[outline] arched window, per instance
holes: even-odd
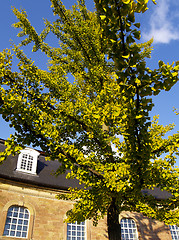
[[[138,237],[137,228],[136,224],[134,220],[129,218],[125,218],[121,219],[121,234],[122,240],[138,240]]]
[[[67,223],[67,240],[85,240],[86,233],[85,226],[85,222],[79,222],[81,223],[76,222],[74,223]]]
[[[170,225],[169,228],[170,226],[170,231],[172,236],[172,240],[179,240],[179,227],[178,227],[175,225]]]
[[[28,209],[24,207],[16,206],[12,206],[8,209],[4,231],[3,235],[6,236],[12,237],[27,238],[28,234],[28,231],[30,214]]]

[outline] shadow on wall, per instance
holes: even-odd
[[[171,234],[170,231],[169,226],[165,225],[164,223],[148,217],[144,216],[140,213],[122,212],[120,215],[119,219],[121,222],[121,219],[126,218],[130,219],[129,218],[134,220],[136,224],[138,233],[138,240],[172,240]],[[108,239],[108,234],[106,229],[105,232],[103,235],[104,238],[102,239]],[[97,240],[99,239],[97,238],[96,238]],[[106,226],[107,228],[107,223]]]
[[[154,219],[146,217],[139,213],[132,213],[133,217],[132,217],[136,222],[138,233],[139,240],[172,240],[169,228],[170,227],[166,225],[162,222],[160,222]]]

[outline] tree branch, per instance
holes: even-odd
[[[89,132],[94,132],[94,138],[93,136],[93,138],[96,143],[97,144],[107,152],[108,152],[108,145],[104,139],[101,142],[99,139],[97,132],[92,131],[94,130],[88,126],[82,121],[73,116],[72,116],[68,114],[63,111],[62,111],[59,113],[71,120],[78,124],[84,131]],[[48,107],[48,108],[52,113],[57,110],[53,105],[48,102],[45,101],[39,97],[34,98],[34,97],[29,91],[25,90],[24,90],[22,86],[19,86],[19,89],[26,93],[27,95],[31,97],[31,99],[32,99],[44,104],[44,105]],[[13,84],[13,80],[10,76],[4,75],[5,78],[8,78]],[[44,106],[43,109],[44,111]]]

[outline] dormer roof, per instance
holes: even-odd
[[[26,148],[20,151],[21,152],[18,157],[17,165],[17,169],[15,170],[25,172],[31,174],[37,174],[37,161],[38,157],[40,154],[39,152],[31,148],[27,147]]]

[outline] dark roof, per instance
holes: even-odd
[[[157,199],[166,199],[170,197],[173,197],[171,196],[173,195],[168,192],[164,190],[165,191],[161,191],[160,188],[154,188],[153,190],[149,190],[149,189],[142,190],[143,193],[149,195],[151,195]]]
[[[60,163],[57,161],[46,161],[44,155],[40,155],[38,158],[37,165],[37,175],[25,173],[18,171],[16,171],[17,165],[18,155],[14,156],[9,156],[5,161],[0,164],[0,178],[7,179],[12,181],[24,183],[29,184],[36,186],[49,188],[53,189],[66,190],[70,187],[80,187],[77,180],[73,179],[66,179],[66,174],[62,174],[58,176],[55,176],[55,172],[58,168]],[[4,151],[5,150],[4,141],[0,139],[0,152]]]
[[[25,183],[30,184],[34,186],[44,187],[52,189],[65,190],[66,190],[70,187],[76,187],[80,188],[81,187],[76,179],[66,179],[66,174],[62,174],[58,176],[55,176],[55,172],[58,168],[60,163],[57,161],[46,161],[43,153],[41,153],[38,159],[37,166],[37,175],[30,174],[21,172],[16,170],[17,165],[18,155],[14,157],[13,156],[9,156],[1,165],[0,163],[0,178],[11,180],[17,182]],[[144,192],[142,193],[151,195],[157,198],[158,199],[166,199],[172,196],[171,194],[166,191],[162,191],[158,188],[154,188],[153,190],[150,190],[146,189],[141,191]],[[4,140],[0,139],[0,152],[5,151]]]

